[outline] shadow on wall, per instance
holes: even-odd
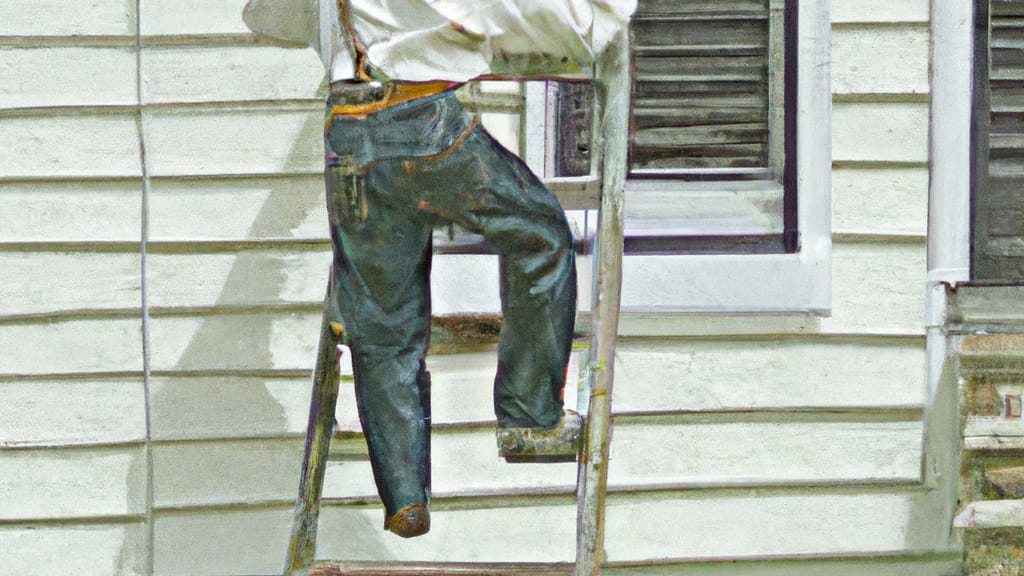
[[[304,430],[320,315],[312,303],[307,314],[302,303],[282,311],[273,305],[288,301],[286,260],[264,250],[239,250],[216,301],[216,306],[245,306],[246,311],[166,320],[196,322],[187,345],[177,359],[163,358],[164,366],[155,366],[150,403],[154,440],[189,440],[155,445],[154,451],[154,479],[156,518],[154,550],[156,575],[225,571],[236,574],[277,572],[283,564],[291,515],[290,501],[297,494],[303,441],[294,434]],[[309,213],[318,211],[322,196],[320,190],[290,190],[285,186],[271,188],[245,238],[285,238],[303,225]],[[369,554],[382,559],[390,557],[379,541],[380,528],[360,514],[366,525],[346,525],[346,538],[358,538]],[[305,148],[309,133],[323,130],[319,117],[311,115],[294,142],[285,167],[311,155]],[[226,504],[231,509],[160,510],[164,507],[188,506],[190,498]],[[314,281],[323,283],[327,271]],[[192,552],[180,554],[183,545]],[[196,468],[200,460],[206,469]],[[154,348],[162,344],[154,338]]]

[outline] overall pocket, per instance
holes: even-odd
[[[354,155],[339,155],[328,152],[325,161],[325,174],[328,212],[331,223],[338,226],[349,225],[366,220],[367,212],[367,202],[365,196],[365,175],[361,174]]]

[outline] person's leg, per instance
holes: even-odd
[[[500,252],[501,286],[503,319],[494,387],[494,405],[499,427],[533,427],[550,428],[558,425],[562,414],[562,398],[574,327],[577,294],[575,260],[571,233],[562,210],[553,196],[516,157],[503,156],[492,165],[494,193],[514,201],[513,218],[482,218],[484,237]],[[520,213],[524,205],[530,207],[526,216]]]
[[[565,382],[565,370],[571,349],[576,302],[576,274],[571,232],[559,202],[518,158],[503,148],[482,128],[473,128],[456,145],[437,156],[418,160],[406,175],[409,183],[417,182],[422,193],[418,208],[443,220],[453,222],[482,235],[501,257],[501,291],[504,319],[499,346],[494,401],[499,428],[520,427],[552,428],[558,425],[563,413],[561,395]]]
[[[379,187],[374,169],[358,179],[351,176],[351,164],[335,154],[328,140],[327,194],[334,252],[332,297],[340,314],[353,357],[357,405],[378,490],[385,507],[385,527],[402,536],[417,536],[430,528],[426,508],[429,497],[430,472],[429,467],[429,377],[423,360],[429,343],[429,295],[430,225],[420,220],[411,219],[382,200],[383,196],[398,195],[398,191]],[[335,122],[333,140],[345,141],[344,126]]]

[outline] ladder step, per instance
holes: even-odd
[[[314,564],[308,572],[309,576],[380,576],[395,575],[434,576],[567,576],[574,574],[574,564],[570,563],[442,563],[420,562],[404,563],[382,562],[347,562],[321,561]]]

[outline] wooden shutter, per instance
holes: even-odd
[[[984,282],[1024,282],[1024,0],[981,0],[978,11],[978,30],[976,46],[975,165],[973,279]]]
[[[686,170],[712,168],[765,168],[769,166],[769,65],[771,14],[768,0],[641,0],[633,24],[634,77],[633,92],[633,131],[630,162],[634,175],[645,170]]]

